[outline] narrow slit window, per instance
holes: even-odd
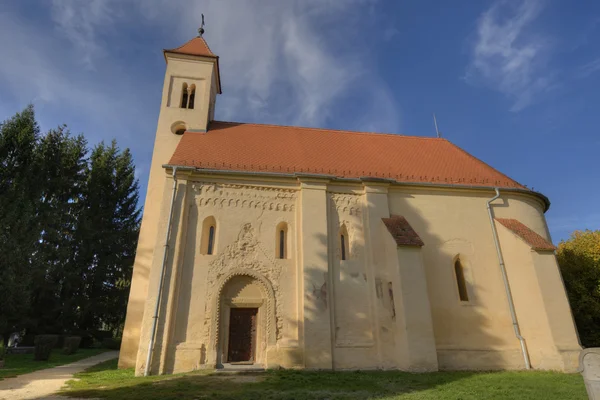
[[[216,233],[217,222],[213,216],[207,216],[202,223],[202,230],[200,251],[202,255],[212,255],[216,253],[216,240],[217,242]]]
[[[343,224],[340,228],[338,236],[339,240],[339,259],[343,261],[343,260],[347,260],[349,255],[348,254],[349,249],[348,240],[348,232],[345,224]]]
[[[460,301],[469,301],[466,283],[464,275],[464,270],[462,264],[458,258],[455,262],[454,266],[457,284],[459,295]]]
[[[279,257],[280,259],[284,259],[285,257],[285,232],[282,228],[279,233]]]
[[[192,85],[190,88],[189,98],[188,103],[188,109],[194,109],[195,93],[195,85]]]
[[[213,254],[214,240],[215,228],[214,226],[210,226],[209,230],[208,239],[207,253],[208,255],[212,255]]]
[[[188,106],[188,88],[187,83],[183,83],[182,88],[182,96],[180,108],[187,108]]]
[[[275,257],[279,259],[285,259],[289,257],[288,250],[288,226],[286,222],[281,222],[276,226],[275,235],[275,246],[276,248]]]

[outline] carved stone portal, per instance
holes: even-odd
[[[207,308],[205,323],[205,343],[209,343],[210,353],[207,358],[207,364],[216,366],[226,361],[230,308],[258,308],[257,325],[256,362],[266,363],[266,348],[274,346],[282,330],[281,296],[278,285],[282,267],[273,262],[267,251],[260,246],[251,223],[243,224],[236,241],[225,248],[209,266],[207,292]]]

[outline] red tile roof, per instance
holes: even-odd
[[[462,150],[445,139],[387,134],[367,133],[310,128],[212,121],[207,133],[195,132],[185,132],[170,161],[169,165],[190,166],[199,168],[238,171],[323,174],[344,178],[358,178],[365,177],[386,178],[401,182],[427,183],[482,186],[526,189],[522,185]]]
[[[402,216],[393,215],[389,218],[381,218],[390,233],[396,242],[398,246],[404,245],[405,246],[423,246],[424,243],[405,218]]]
[[[178,48],[170,49],[165,49],[164,52],[167,52],[183,54],[199,56],[212,57],[217,57],[210,49],[207,44],[203,37],[195,37]]]
[[[534,250],[551,251],[556,250],[556,247],[541,236],[516,219],[496,218],[496,220],[523,240]]]

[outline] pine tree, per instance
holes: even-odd
[[[84,197],[85,206],[80,223],[79,232],[80,250],[77,263],[83,266],[81,279],[84,284],[84,295],[80,297],[79,309],[82,313],[80,323],[81,329],[96,329],[104,325],[116,330],[124,319],[130,280],[137,241],[141,212],[137,207],[139,189],[131,154],[128,149],[120,153],[115,141],[109,146],[102,143],[93,149],[90,159],[90,169]]]
[[[30,104],[26,109],[0,124],[0,333],[8,334],[12,330],[23,328],[28,322],[25,317],[30,309],[31,275],[35,247],[38,237],[37,207],[39,199],[39,182],[38,177],[39,167],[36,157],[36,148],[39,137],[39,128],[36,122],[33,108]]]
[[[87,174],[87,165],[85,157],[87,152],[85,139],[80,135],[72,138],[65,125],[48,132],[41,140],[37,150],[40,168],[39,180],[42,191],[38,208],[38,221],[41,227],[40,238],[36,247],[33,304],[32,310],[36,317],[36,330],[43,332],[60,332],[71,331],[76,327],[77,311],[73,300],[79,293],[80,284],[74,259],[78,247],[74,234],[81,213],[82,203],[82,192]]]
[[[88,160],[86,142],[82,135],[72,137],[64,125],[41,137],[32,105],[0,125],[0,334],[8,335],[12,331],[27,328],[29,333],[72,333],[76,331],[106,328],[118,331],[124,321],[130,281],[137,242],[141,210],[137,207],[139,192],[132,156],[129,150],[120,151],[114,140],[109,146],[102,143],[94,148]]]

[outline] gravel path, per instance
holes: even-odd
[[[20,400],[33,399],[38,400],[61,399],[66,399],[65,397],[51,396],[62,388],[67,380],[72,379],[73,375],[99,363],[118,357],[118,351],[110,351],[72,363],[48,369],[41,370],[0,381],[0,400]]]

